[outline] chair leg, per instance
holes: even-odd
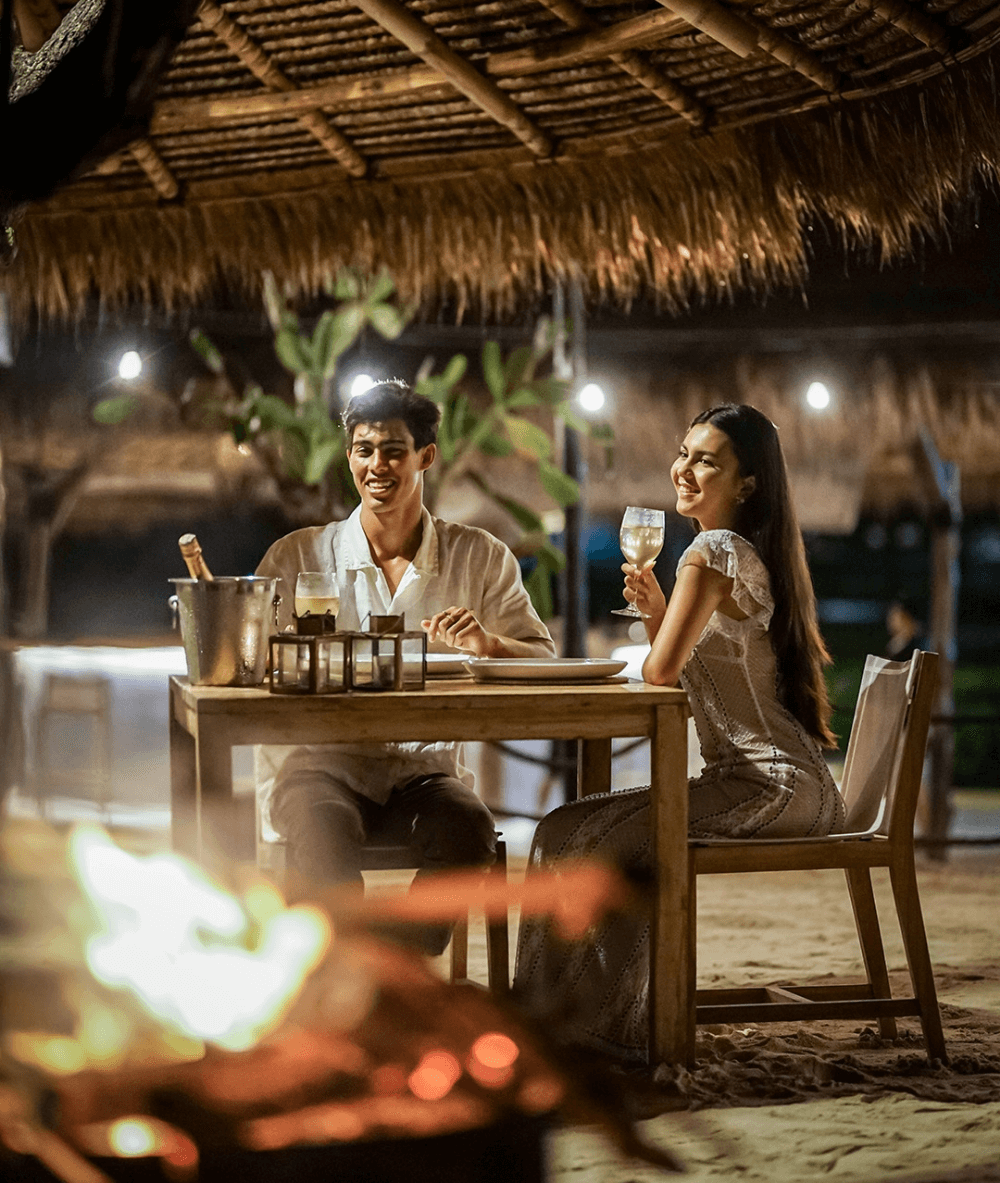
[[[890,879],[913,988],[920,1008],[920,1018],[929,1057],[944,1063],[948,1062],[935,986],[920,903],[915,868],[910,851],[909,856],[894,861],[890,868]]]
[[[886,961],[869,867],[845,868],[845,872],[868,981],[876,997],[887,998],[891,997]],[[894,1016],[885,1016],[878,1019],[880,1035],[883,1039],[894,1040],[897,1036],[897,1028]]]
[[[469,977],[468,966],[468,918],[457,921],[452,932],[450,946],[450,979],[453,983],[467,981]]]
[[[496,920],[488,921],[486,925],[488,980],[490,990],[497,994],[506,994],[510,989],[509,974],[509,946],[508,915],[506,911]],[[496,860],[487,874],[499,877],[505,884],[507,877],[507,854],[505,841],[498,841],[496,848]]]

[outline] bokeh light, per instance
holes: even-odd
[[[606,400],[605,394],[601,387],[595,383],[587,383],[578,393],[577,400],[582,409],[590,413],[595,413],[604,407]]]
[[[439,1100],[446,1096],[462,1074],[462,1068],[455,1056],[445,1050],[437,1050],[425,1054],[410,1075],[407,1082],[412,1093],[420,1100],[431,1101]]]
[[[132,380],[138,377],[142,370],[142,360],[138,352],[134,350],[124,352],[118,363],[118,376],[124,380]]]
[[[806,401],[809,406],[816,410],[821,410],[825,409],[830,405],[831,397],[828,387],[822,382],[818,381],[813,381],[808,387],[806,393]]]
[[[360,373],[353,378],[350,387],[350,397],[353,398],[364,393],[376,384],[375,379],[370,375],[366,373]]]

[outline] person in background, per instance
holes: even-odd
[[[346,520],[295,531],[272,545],[257,568],[257,575],[281,578],[287,592],[294,588],[298,571],[334,571],[340,594],[338,628],[360,630],[369,615],[404,615],[410,628],[418,621],[427,632],[429,650],[489,657],[551,657],[555,646],[523,587],[519,565],[508,547],[482,529],[434,518],[423,505],[423,474],[435,460],[439,407],[398,380],[380,383],[350,401],[344,414],[350,469],[362,502]],[[474,791],[472,774],[460,764],[459,744],[411,741],[391,743],[257,747],[258,794],[264,798],[271,825],[286,842],[286,862],[308,880],[363,886],[359,853],[366,842],[411,845],[420,876],[438,869],[487,866],[495,860],[496,835],[492,816]],[[421,934],[425,953],[440,954],[449,937],[446,929]],[[279,613],[279,629],[292,621],[287,593]]]
[[[678,513],[690,519],[698,532],[679,560],[674,588],[667,601],[651,571],[624,564],[625,594],[641,611],[651,647],[641,671],[647,683],[683,686],[688,695],[706,768],[689,785],[689,833],[696,837],[773,838],[827,834],[843,827],[844,806],[821,750],[836,747],[823,668],[830,660],[818,629],[814,594],[775,425],[752,406],[727,404],[704,411],[693,422],[670,469]],[[645,1060],[648,1043],[649,921],[644,915],[620,914],[606,920],[590,943],[568,944],[553,938],[545,921],[532,918],[522,925],[517,952],[514,999],[536,1017],[545,1017],[563,1041],[592,1047],[625,1060]],[[652,872],[649,787],[587,797],[554,810],[536,828],[528,869],[550,869],[562,859],[593,857],[609,861],[640,881]]]

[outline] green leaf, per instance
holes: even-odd
[[[304,482],[304,474],[308,451],[306,442],[300,434],[293,430],[282,432],[280,450],[283,465],[288,477]]]
[[[466,354],[456,354],[448,362],[441,376],[442,380],[449,389],[455,386],[466,373],[468,362]]]
[[[276,396],[270,395],[260,395],[249,410],[251,416],[255,414],[261,421],[261,430],[265,431],[278,429],[283,430],[296,427],[296,417],[293,408]]]
[[[384,267],[372,283],[367,293],[367,302],[372,305],[383,302],[395,291],[395,285],[388,270]]]
[[[281,328],[275,337],[275,350],[279,360],[293,374],[308,372],[312,367],[312,351],[310,345],[299,333],[288,328]]]
[[[492,432],[479,442],[479,449],[484,455],[496,457],[505,457],[511,455],[514,451],[514,447],[508,438],[496,432]]]
[[[526,453],[541,461],[546,460],[552,453],[552,441],[545,430],[526,419],[511,415],[504,418],[504,424],[511,441],[519,452]]]
[[[365,312],[363,305],[359,304],[348,304],[334,315],[335,337],[333,352],[335,358],[339,358],[357,339],[364,328]]]
[[[589,422],[579,414],[571,402],[567,400],[558,404],[555,410],[559,417],[563,419],[568,426],[585,435],[591,435],[591,428]]]
[[[554,406],[568,398],[570,390],[570,382],[566,379],[560,378],[553,375],[541,378],[536,378],[531,384],[531,388],[541,402]]]
[[[511,498],[494,494],[495,499],[514,519],[523,530],[530,534],[544,533],[544,525],[541,517],[528,507]]]
[[[542,459],[539,464],[539,479],[544,489],[561,508],[573,504],[580,498],[580,487],[578,482],[555,466]]]
[[[327,310],[320,315],[313,333],[311,344],[311,350],[316,373],[322,377],[332,376],[335,371],[337,358],[335,351],[336,337],[337,333],[334,312]]]
[[[287,311],[286,302],[279,289],[273,273],[266,270],[263,274],[263,299],[265,310],[273,331],[278,332],[283,325]]]
[[[505,401],[505,406],[509,409],[513,409],[530,406],[533,407],[541,405],[541,401],[530,387],[522,386],[511,394]]]
[[[402,318],[398,310],[390,304],[378,304],[371,307],[368,315],[372,325],[385,339],[394,339],[399,336],[404,327]]]
[[[334,459],[339,447],[339,440],[329,439],[311,449],[307,453],[303,467],[303,479],[306,484],[311,485],[319,483]]]
[[[208,369],[215,374],[221,374],[225,368],[222,354],[202,330],[196,328],[191,330],[189,337],[190,344],[202,359]]]
[[[342,301],[357,300],[361,294],[361,283],[357,274],[352,269],[342,268],[337,275],[333,293],[337,299]]]
[[[482,350],[482,364],[484,376],[488,387],[496,402],[502,401],[505,390],[505,378],[499,343],[491,340],[485,343]]]
[[[566,565],[566,558],[564,553],[552,543],[546,540],[538,546],[536,553],[539,564],[551,572],[556,573],[563,571]]]
[[[552,617],[554,608],[551,587],[551,577],[549,571],[539,563],[522,582],[535,609],[541,619],[545,621]]]
[[[99,401],[92,409],[92,417],[95,422],[105,425],[112,426],[119,424],[128,418],[137,407],[139,401],[134,395],[124,394]]]
[[[533,349],[529,346],[523,346],[514,350],[509,356],[505,364],[506,385],[508,389],[515,389],[526,380],[530,382],[531,376],[529,369],[533,370],[535,355]]]

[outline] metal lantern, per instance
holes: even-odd
[[[426,634],[422,631],[406,631],[403,616],[372,616],[368,620],[368,631],[353,634],[351,652],[351,684],[353,689],[377,691],[399,691],[422,690],[425,684],[426,668]]]
[[[270,692],[278,694],[326,694],[342,692],[351,689],[351,663],[352,633],[336,632],[332,618],[302,618],[298,625],[309,625],[304,631],[278,634],[270,636],[271,680]]]

